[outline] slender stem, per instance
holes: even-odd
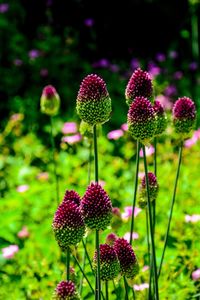
[[[51,141],[52,151],[52,155],[53,171],[54,175],[56,184],[56,195],[57,203],[59,206],[59,183],[57,173],[57,168],[55,158],[55,143],[53,135],[53,118],[51,115],[50,119],[51,133]]]
[[[154,174],[157,178],[157,139],[155,136],[154,141]],[[152,203],[153,220],[153,230],[155,236],[155,232],[156,216],[156,202],[155,199]]]
[[[101,298],[101,288],[100,273],[100,255],[99,240],[99,232],[100,231],[96,230],[96,242],[97,258],[97,288],[98,300],[102,299]]]
[[[105,288],[106,300],[109,300],[108,285],[108,281],[106,279],[105,284]]]
[[[100,256],[99,239],[99,232],[100,231],[96,230],[96,242],[97,260],[97,278],[96,283],[97,299],[100,300],[101,298],[101,288],[100,271]],[[98,159],[97,142],[97,137],[96,126],[95,124],[93,128],[94,146],[94,154],[95,172],[95,182],[98,183]]]
[[[133,299],[134,300],[136,299],[134,289],[134,287],[132,287],[132,291]]]
[[[84,276],[82,273],[82,277],[80,281],[79,292],[80,296],[82,292],[83,282]],[[84,250],[83,261],[83,265],[82,270],[84,271],[85,270],[86,260],[86,253]]]
[[[123,277],[124,281],[125,293],[125,300],[129,300],[128,291],[128,286],[125,276]]]
[[[91,169],[92,155],[92,141],[90,141],[89,149],[89,153],[88,166],[88,186],[90,184],[91,178]]]
[[[67,280],[71,279],[70,278],[70,249],[68,246],[67,251],[67,255],[66,264],[66,268]]]
[[[84,253],[86,256],[90,265],[91,270],[93,273],[92,263],[87,250],[86,245],[83,239],[82,238],[82,242],[84,249]]]
[[[113,281],[113,285],[116,296],[116,300],[119,299],[119,295],[118,290],[116,287],[114,280]]]
[[[166,232],[164,245],[162,255],[160,264],[158,272],[158,278],[159,278],[161,271],[164,258],[166,248],[168,240],[170,227],[171,223],[172,216],[174,203],[175,203],[176,193],[178,181],[180,170],[180,168],[182,156],[183,143],[182,142],[179,148],[178,166],[176,175],[174,189],[171,204],[169,217],[168,221],[167,230]]]
[[[136,199],[137,192],[138,180],[139,163],[139,152],[140,144],[139,140],[137,140],[137,144],[136,157],[136,166],[135,173],[134,190],[134,194],[132,206],[132,213],[131,222],[130,239],[130,243],[132,246],[132,241],[133,237],[132,237],[134,229],[134,214]]]
[[[95,182],[98,183],[98,158],[97,143],[97,137],[96,126],[95,124],[93,128],[94,142],[94,152],[95,168]]]
[[[154,273],[155,289],[155,294],[156,300],[160,300],[159,299],[158,285],[157,274],[156,257],[154,240],[153,227],[152,215],[151,211],[150,200],[149,186],[148,177],[148,172],[146,156],[145,146],[143,145],[143,152],[144,162],[145,176],[147,195],[147,203],[149,218],[149,223],[151,240],[152,256]]]
[[[77,264],[80,270],[87,282],[93,294],[95,293],[95,292],[89,280],[88,281],[88,277],[86,275],[79,262],[75,255],[73,255],[73,257]]]

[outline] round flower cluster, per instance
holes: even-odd
[[[126,88],[125,93],[126,101],[129,106],[133,101],[134,101],[136,97],[147,97],[145,98],[151,97],[153,88],[152,87],[152,81],[150,76],[148,72],[144,71],[139,68],[136,70],[135,70],[130,79]]]
[[[54,218],[52,226],[55,236],[56,239],[59,245],[63,251],[67,249],[70,246],[75,245],[79,242],[80,242],[84,235],[85,231],[85,226],[84,221],[79,208],[74,202],[70,201],[63,201],[59,206],[54,216]]]
[[[139,267],[137,259],[135,254],[130,244],[123,238],[119,238],[115,241],[114,246],[114,248],[116,252],[120,263],[121,273],[122,275],[127,277],[128,278],[132,279],[137,275],[139,271]]]
[[[150,201],[152,201],[156,200],[158,194],[159,186],[157,182],[157,178],[156,177],[152,172],[148,172],[148,176],[149,190]],[[145,176],[143,176],[140,187],[139,188],[139,205],[142,209],[143,208],[147,205],[148,202],[147,197],[146,184],[146,180]]]
[[[176,132],[182,135],[184,136],[182,137],[187,137],[191,130],[194,128],[196,119],[196,110],[194,102],[189,98],[187,97],[181,97],[183,98],[179,98],[175,103],[173,107],[173,122],[175,129]]]
[[[90,125],[102,124],[109,120],[112,108],[111,107],[111,100],[105,84],[104,80],[95,74],[90,74],[84,78],[80,86],[78,94],[76,104],[77,112],[82,120]]]
[[[91,183],[91,184],[87,189],[85,194],[82,199],[80,206],[81,212],[84,218],[85,223],[90,229],[103,230],[107,228],[107,227],[110,223],[112,215],[112,205],[111,201],[109,197],[103,188],[97,183]]]
[[[137,139],[142,143],[147,143],[149,139],[150,139],[154,136],[156,129],[157,124],[155,112],[149,100],[143,97],[136,97],[134,102],[131,103],[128,113],[128,119],[127,121],[128,125],[128,129],[133,138]]]
[[[52,299],[53,300],[80,300],[80,297],[77,291],[76,290],[75,284],[71,281],[61,281],[57,286],[53,294]]]
[[[56,90],[52,85],[47,85],[49,86],[44,87],[40,101],[41,111],[46,114],[52,116],[57,114],[60,106],[60,98]]]
[[[153,108],[155,112],[157,119],[156,117],[156,122],[157,124],[155,132],[155,136],[162,134],[165,130],[167,126],[167,118],[163,107],[161,103],[157,100],[154,103],[154,104]]]
[[[115,279],[113,278],[117,277],[120,271],[120,266],[118,258],[116,253],[113,247],[107,244],[101,244],[100,247],[100,274],[101,280],[105,281]],[[97,270],[97,252],[96,250],[94,255],[93,262],[93,268],[96,274]]]

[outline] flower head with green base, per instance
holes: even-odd
[[[52,85],[47,85],[43,90],[42,95],[40,100],[40,104],[42,113],[46,114],[50,116],[53,116],[57,114],[60,106],[60,98],[56,90]]]
[[[153,87],[152,86],[152,80],[148,72],[144,71],[139,68],[135,70],[130,79],[126,88],[125,93],[126,101],[129,106],[133,101],[134,101],[136,97],[144,97],[148,98],[152,96]]]
[[[103,230],[105,230],[110,223],[112,215],[112,204],[110,199],[105,190],[97,183],[93,184],[92,182],[92,184],[88,186],[86,192],[81,201],[80,207],[82,215],[83,215],[85,223],[90,229]]]
[[[119,238],[115,241],[114,248],[116,252],[120,263],[121,273],[124,276],[129,279],[129,278],[132,279],[137,275],[139,271],[139,267],[137,259],[135,254],[133,250],[131,245],[123,238]]]
[[[107,244],[101,244],[100,247],[100,268],[101,280],[105,281],[112,280],[118,276],[120,271],[120,266],[118,258],[116,253],[113,247]],[[96,274],[97,270],[97,252],[96,250],[94,255],[93,262],[93,268]]]
[[[69,246],[73,246],[80,242],[82,239],[85,233],[85,226],[83,218],[80,212],[80,210],[76,203],[73,203],[75,202],[68,200],[70,201],[63,201],[59,206],[54,216],[52,227],[55,235],[55,237],[59,245],[63,251],[67,250]]]
[[[84,78],[80,86],[77,98],[76,105],[77,112],[81,119],[82,120],[92,126],[99,124],[102,124],[109,120],[112,108],[111,107],[111,100],[104,80],[95,74],[90,74]]]
[[[150,201],[152,201],[156,200],[158,194],[159,188],[159,187],[156,176],[151,172],[148,172],[149,191]],[[147,203],[147,197],[146,184],[146,180],[145,176],[143,176],[140,187],[139,188],[139,200],[138,202],[140,207],[142,208],[146,207]]]
[[[149,140],[154,137],[154,136],[156,129],[157,124],[156,123],[156,116],[153,108],[149,100],[143,97],[136,97],[134,102],[132,102],[129,108],[127,121],[128,125],[128,130],[132,137],[138,140],[142,143],[144,144],[148,144]]]
[[[195,126],[196,116],[196,110],[194,102],[189,98],[187,97],[183,97],[178,99],[175,103],[173,107],[173,122],[175,129],[176,132],[181,135],[182,138],[186,138],[194,127]]]
[[[77,291],[76,290],[75,284],[71,281],[61,281],[57,286],[53,294],[52,299],[53,300],[80,300],[80,297]]]
[[[166,114],[162,105],[158,100],[155,100],[153,107],[154,110],[156,114],[157,120],[157,124],[155,134],[155,136],[162,134],[166,129],[167,127],[167,119]]]

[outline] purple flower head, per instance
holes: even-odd
[[[131,279],[135,277],[138,273],[139,271],[139,267],[136,256],[133,250],[131,245],[123,238],[119,238],[115,241],[114,248],[117,254],[120,264],[121,270],[121,274]]]
[[[104,123],[109,119],[111,112],[111,100],[109,96],[105,82],[100,77],[95,74],[90,74],[84,78],[80,86],[77,98],[77,111],[81,119],[85,122],[91,125],[99,124]]]
[[[111,233],[107,235],[106,240],[106,244],[113,246],[118,237],[117,236],[115,233]]]
[[[94,19],[90,18],[88,18],[84,20],[84,25],[87,27],[93,27],[94,23]]]
[[[49,86],[45,86],[42,92],[41,98],[40,101],[41,112],[52,116],[57,114],[60,106],[60,98],[56,90],[52,85],[47,85]]]
[[[103,230],[107,228],[107,227],[110,223],[112,215],[112,206],[111,201],[105,190],[97,183],[93,184],[92,182],[88,187],[82,199],[80,206],[82,215],[83,215],[85,222],[85,223],[90,229]]]
[[[48,75],[48,69],[44,69],[46,68],[40,70],[40,75],[43,77],[47,77]]]
[[[183,135],[183,137],[184,139],[193,128],[195,124],[196,118],[196,108],[194,103],[190,98],[186,97],[181,97],[183,98],[179,98],[175,103],[173,107],[173,122],[175,129],[176,132]]]
[[[28,54],[28,55],[30,59],[34,59],[40,56],[40,51],[37,49],[33,49],[29,51]]]
[[[156,128],[155,135],[159,135],[163,133],[165,130],[167,126],[167,118],[162,105],[158,100],[155,100],[154,105],[153,107],[157,118],[156,122],[157,124]]]
[[[54,216],[52,227],[55,235],[55,237],[59,245],[63,251],[67,249],[69,247],[67,246],[75,245],[79,242],[80,242],[84,235],[85,231],[85,227],[82,215],[81,214],[78,206],[72,201],[68,200],[68,202],[64,197],[64,200],[59,206]]]
[[[192,71],[196,71],[198,68],[198,63],[196,62],[191,62],[189,65],[189,69]]]
[[[1,3],[0,6],[0,13],[4,13],[8,11],[9,9],[9,4],[7,3]]]
[[[128,125],[128,129],[133,138],[140,140],[144,145],[147,141],[153,137],[156,129],[156,118],[154,110],[149,100],[143,97],[136,97],[135,100],[130,106],[128,113],[128,117],[127,121]]]
[[[63,201],[63,203],[66,202],[70,201],[74,203],[79,206],[80,204],[81,199],[79,195],[76,191],[72,190],[66,190]]]
[[[147,72],[142,70],[139,68],[136,70],[135,70],[130,79],[126,88],[125,93],[126,101],[129,106],[135,99],[135,98],[140,96],[143,97],[150,97],[152,94],[153,87],[152,86],[152,81],[150,76]]]
[[[178,56],[178,52],[173,50],[172,49],[169,53],[169,57],[173,59],[176,59]]]
[[[120,68],[119,66],[115,64],[111,64],[109,68],[111,72],[115,73],[119,72]]]
[[[159,62],[163,62],[167,59],[166,58],[165,54],[161,53],[157,53],[156,56],[156,60]]]
[[[116,140],[120,138],[120,137],[124,135],[124,134],[123,130],[119,129],[118,130],[114,130],[109,132],[107,135],[108,139],[112,139]]]
[[[113,278],[117,277],[120,271],[120,266],[118,258],[114,248],[111,246],[107,244],[101,244],[100,247],[100,272],[101,280],[105,281],[115,279]],[[96,274],[97,270],[97,252],[96,250],[94,255],[93,262],[93,268]]]
[[[134,70],[140,67],[140,63],[138,59],[137,58],[133,58],[131,61],[130,65],[132,70]]]
[[[149,189],[150,201],[152,201],[156,200],[158,194],[159,186],[157,182],[157,178],[156,177],[152,172],[148,172],[148,177]],[[147,197],[146,184],[146,180],[145,176],[143,176],[139,189],[139,200],[138,202],[140,207],[143,208],[147,205]]]
[[[111,66],[109,60],[105,58],[101,58],[100,60],[94,63],[93,64],[92,66],[96,68],[107,68]]]
[[[167,97],[171,97],[177,94],[177,89],[174,85],[170,85],[166,87],[164,91],[164,93]]]
[[[173,79],[180,80],[183,76],[183,72],[181,71],[176,71],[173,76],[175,78]]]
[[[52,300],[80,300],[80,297],[76,290],[75,284],[71,281],[61,281],[57,286],[53,294]]]
[[[20,59],[15,59],[14,62],[13,62],[15,66],[21,66],[23,63],[24,62]]]

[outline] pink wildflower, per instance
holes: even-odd
[[[192,279],[196,281],[196,280],[200,279],[200,268],[198,269],[193,272],[192,273]]]
[[[124,208],[124,211],[121,215],[123,220],[126,221],[132,216],[132,206],[128,206]],[[134,217],[135,217],[140,213],[141,209],[137,207],[135,207],[134,212]]]
[[[69,144],[74,144],[82,140],[82,136],[79,134],[75,134],[77,135],[67,136],[66,136],[62,138],[62,142],[65,142]]]
[[[72,134],[77,133],[77,124],[74,122],[65,122],[62,128],[62,133],[65,134]]]
[[[200,215],[196,214],[192,214],[194,215],[189,216],[191,215],[187,215],[185,216],[185,220],[188,224],[188,222],[195,223],[199,221],[200,221]]]
[[[26,226],[23,226],[21,230],[18,232],[17,236],[20,238],[25,238],[29,236],[30,234]]]
[[[109,132],[107,135],[108,139],[112,139],[116,140],[120,138],[120,137],[124,135],[124,134],[123,130],[119,129],[118,130],[114,130]]]
[[[143,291],[144,289],[148,289],[149,288],[149,284],[147,283],[143,283],[139,285],[134,285],[133,287],[135,291]]]
[[[17,187],[17,191],[20,193],[22,193],[26,192],[29,188],[29,186],[27,185],[21,185]]]
[[[6,259],[10,259],[14,257],[15,253],[17,253],[19,251],[19,247],[16,245],[10,245],[10,246],[3,248],[2,251],[3,254],[1,255]]]
[[[130,232],[128,232],[124,234],[123,238],[129,242],[130,240]],[[139,234],[135,232],[133,232],[132,235],[132,240],[138,239],[139,238]]]
[[[125,123],[121,125],[121,129],[124,131],[128,131],[128,125],[129,124]]]
[[[155,151],[153,146],[151,144],[148,148],[147,145],[145,148],[146,152],[146,156],[151,156],[154,152]],[[143,151],[141,147],[140,154],[139,152],[140,157],[143,157]]]

